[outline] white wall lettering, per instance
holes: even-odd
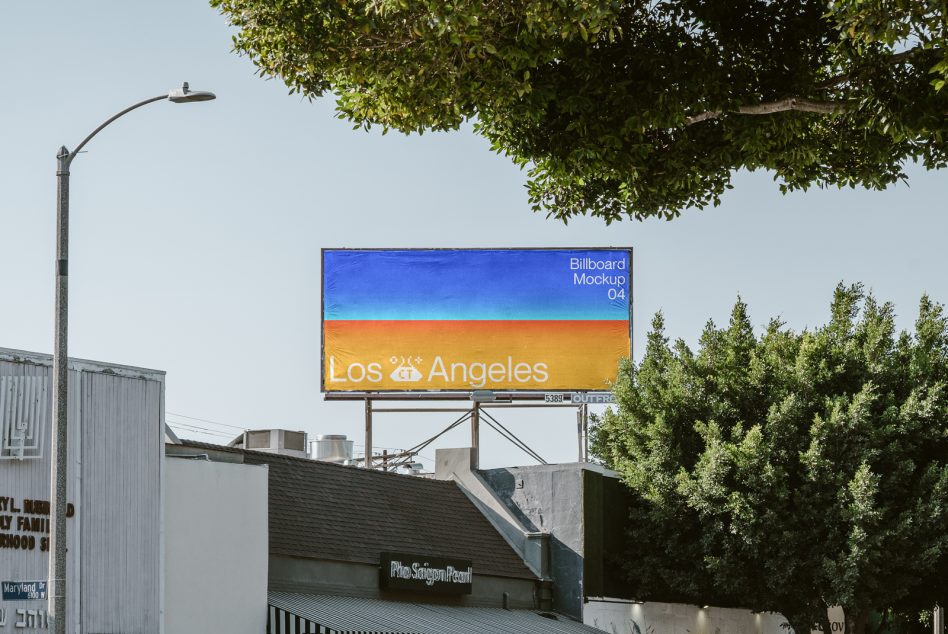
[[[14,628],[25,629],[49,629],[49,618],[46,610],[24,609],[16,609],[16,620],[13,624]],[[6,609],[0,609],[0,626],[6,625]]]

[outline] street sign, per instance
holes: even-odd
[[[2,600],[7,601],[38,600],[47,598],[47,581],[5,581],[0,584],[2,588]]]

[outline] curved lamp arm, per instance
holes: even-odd
[[[70,152],[63,147],[60,152],[61,169],[67,169],[73,160],[87,143],[102,130],[114,121],[133,110],[153,102],[167,99],[175,103],[182,103],[212,100],[216,98],[215,93],[204,91],[191,91],[187,82],[183,82],[181,88],[175,89],[168,93],[147,99],[132,105],[119,112],[94,129],[88,136],[83,139],[75,149]]]
[[[148,104],[157,101],[167,99],[169,95],[165,94],[147,99],[137,103],[121,111],[108,119],[94,130],[80,142],[78,146],[64,157],[66,162],[67,167],[88,142],[102,130],[114,121],[131,111]]]

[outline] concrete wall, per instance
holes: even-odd
[[[607,599],[590,599],[585,607],[583,623],[610,633],[651,634],[793,634],[782,615],[775,613],[755,613],[748,610],[712,607],[704,608],[692,605],[656,602],[636,603],[628,601]],[[843,611],[838,607],[827,610],[833,632],[845,631]],[[817,629],[810,634],[821,634]]]
[[[737,634],[788,634],[788,630],[780,627],[786,621],[781,615],[769,613],[753,613],[747,610],[710,607],[706,609],[690,605],[653,602],[642,604],[619,601],[601,601],[591,600],[586,605],[583,622],[606,632],[619,632],[633,634]]]
[[[268,555],[268,472],[265,466],[210,462],[206,460],[168,457],[166,461],[165,534],[165,630],[170,634],[202,634],[206,632],[226,632],[230,634],[260,634],[266,631]]]
[[[436,450],[434,479],[454,481],[465,494],[537,577],[546,581],[550,580],[549,559],[549,534],[535,530],[532,523],[513,505],[496,492],[492,486],[476,469],[476,452],[470,448],[447,448]],[[547,601],[542,604],[543,609],[550,609]]]
[[[496,494],[530,531],[548,533],[550,537],[549,548],[550,572],[553,582],[553,609],[576,619],[581,619],[583,610],[584,549],[583,464],[566,464],[529,467],[518,467],[484,470],[478,472]]]
[[[616,474],[597,465],[585,463],[564,464],[505,468],[476,471],[478,476],[525,530],[545,533],[550,536],[550,569],[553,582],[553,609],[606,632],[629,634],[792,634],[781,614],[755,613],[747,610],[652,602],[642,604],[629,600],[633,595],[622,570],[620,554],[627,551],[625,530],[631,499]],[[827,611],[834,631],[842,632],[844,628],[842,609],[832,608]]]
[[[504,593],[508,593],[509,609],[534,609],[537,604],[537,583],[531,580],[480,575],[476,574],[476,562],[471,594],[455,596],[384,590],[379,587],[379,567],[374,565],[306,559],[281,556],[272,556],[270,560],[269,587],[271,591],[297,592],[437,604],[503,608]]]

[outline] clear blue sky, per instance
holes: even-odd
[[[72,147],[105,118],[133,102],[166,91],[184,81],[219,94],[216,102],[191,105],[153,104],[123,118],[95,139],[73,165],[70,353],[74,356],[167,370],[167,411],[243,427],[284,427],[316,433],[345,433],[362,443],[361,405],[323,402],[319,389],[320,247],[634,246],[634,347],[640,353],[651,314],[663,309],[670,335],[693,341],[708,318],[724,322],[738,292],[748,304],[757,325],[777,315],[798,329],[823,323],[835,283],[861,280],[882,299],[895,301],[901,327],[910,327],[922,292],[948,302],[946,174],[910,168],[910,183],[884,192],[821,190],[782,197],[767,173],[740,174],[719,209],[686,210],[678,221],[624,222],[611,226],[586,218],[562,226],[529,211],[522,172],[468,130],[411,137],[360,132],[334,117],[332,100],[311,103],[291,95],[280,82],[260,80],[250,62],[231,53],[231,33],[223,18],[201,1],[127,2],[7,2],[0,25],[0,57],[4,80],[0,119],[0,346],[46,352],[52,350],[55,175],[55,152],[61,144]],[[569,411],[500,418],[549,461],[569,461],[576,457],[575,420]],[[374,444],[394,448],[410,446],[451,422],[434,414],[418,417],[377,416]],[[489,467],[530,462],[526,457],[485,428],[482,463]],[[465,445],[469,432],[459,429],[439,446]],[[223,441],[224,437],[183,431],[183,436]],[[189,421],[220,432],[230,428]]]

